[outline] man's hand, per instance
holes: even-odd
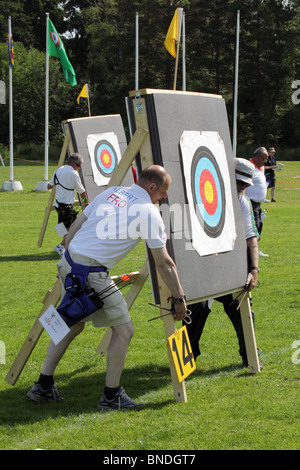
[[[258,272],[256,270],[252,270],[248,275],[247,277],[246,284],[244,285],[248,286],[248,291],[250,291],[256,286],[257,282],[257,278]]]
[[[187,313],[187,308],[185,300],[183,303],[173,305],[173,306],[175,313],[174,317],[176,321],[182,321],[186,315]]]

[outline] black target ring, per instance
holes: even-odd
[[[111,177],[118,163],[117,154],[112,144],[106,140],[100,140],[96,145],[94,151],[94,159],[96,166],[98,170],[104,177],[109,178]]]
[[[192,160],[191,169],[191,185],[194,208],[197,217],[206,234],[212,238],[216,238],[220,236],[223,230],[225,221],[226,203],[224,184],[220,169],[214,156],[210,149],[204,146],[200,146],[195,152]]]

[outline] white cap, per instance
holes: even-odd
[[[252,186],[253,185],[252,178],[254,173],[255,167],[251,162],[245,159],[241,158],[236,158],[235,165],[235,170],[236,180],[242,181]]]

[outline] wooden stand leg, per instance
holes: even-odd
[[[40,337],[43,331],[43,327],[39,320],[39,318],[47,309],[50,305],[56,306],[60,298],[61,294],[61,284],[59,278],[53,287],[46,295],[43,301],[44,305],[40,312],[27,337],[17,356],[8,373],[5,379],[10,385],[15,385],[32,352]]]
[[[172,315],[161,317],[164,325],[165,334],[168,352],[170,370],[173,388],[174,396],[175,401],[182,402],[187,402],[187,397],[185,383],[184,381],[180,382],[179,383],[176,371],[172,356],[168,343],[167,339],[177,331],[176,327],[176,323]],[[170,308],[170,304],[166,301],[170,294],[168,290],[164,283],[158,278],[159,282],[159,286],[161,303],[161,309]],[[165,310],[161,310],[161,315],[165,314]]]
[[[249,298],[247,295],[240,306],[241,317],[246,348],[248,363],[249,371],[253,373],[260,372],[259,362],[258,357],[256,341],[252,316]]]
[[[142,146],[148,134],[148,130],[144,128],[138,128],[135,132],[125,151],[107,186],[108,187],[116,186],[120,185],[124,177],[130,168],[131,164],[135,158]]]

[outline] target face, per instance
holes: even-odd
[[[235,222],[232,201],[231,183],[224,144],[217,131],[184,131],[180,139],[180,147],[188,210],[190,221],[190,237],[193,249],[201,256],[209,255],[233,250],[236,237]]]
[[[197,149],[193,156],[191,168],[191,175],[192,193],[195,212],[200,222],[204,229],[205,233],[214,238],[219,236],[223,230],[225,218],[225,210],[226,206],[225,197],[224,185],[221,173],[218,164],[210,149],[203,146]]]
[[[117,157],[116,152],[113,146],[107,141],[103,140],[103,141],[98,142],[95,148],[94,155],[96,166],[99,172],[104,176],[110,178],[117,165]]]
[[[94,182],[99,186],[106,186],[114,172],[121,158],[121,154],[117,135],[113,132],[106,132],[108,133],[96,134],[89,134],[87,137],[87,143],[91,165]]]

